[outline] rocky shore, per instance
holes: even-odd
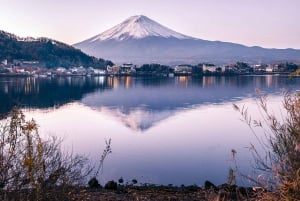
[[[73,194],[75,200],[112,201],[130,201],[134,200],[143,201],[222,201],[241,201],[272,200],[280,200],[276,192],[269,192],[261,188],[243,187],[235,185],[224,184],[217,186],[212,183],[208,181],[205,182],[203,188],[195,185],[187,186],[182,186],[178,187],[169,185],[170,186],[146,185],[139,186],[131,185],[120,185],[113,181],[109,181],[104,187],[83,189]]]

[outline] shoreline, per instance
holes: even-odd
[[[275,191],[268,191],[262,188],[243,187],[234,185],[224,184],[217,186],[205,185],[208,181],[202,187],[195,185],[176,187],[178,186],[152,185],[151,184],[145,185],[125,185],[114,183],[110,181],[103,187],[94,188],[78,186],[58,186],[50,189],[46,189],[41,195],[48,200],[75,200],[86,201],[90,200],[95,201],[130,201],[134,200],[153,201],[198,201],[238,201],[275,200],[280,200],[279,192]],[[23,200],[24,197],[31,197],[31,201],[35,199],[34,190],[29,192],[23,190],[19,192],[6,192],[4,201],[14,199],[19,200]],[[0,197],[4,195],[5,191],[0,191]]]
[[[180,74],[176,73],[170,74],[92,74],[94,75],[86,74],[53,74],[49,75],[39,74],[6,74],[0,73],[0,77],[33,77],[38,78],[65,77],[175,77],[183,76],[190,77],[209,77],[213,76],[218,77],[222,77],[243,76],[264,76],[268,75],[279,76],[283,76],[292,75],[288,72],[271,72],[269,73],[255,73],[235,74],[205,74],[201,75],[185,74]]]

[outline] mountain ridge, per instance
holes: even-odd
[[[0,30],[0,61],[5,60],[5,59],[11,61],[15,59],[18,60],[32,60],[39,61],[40,65],[50,68],[55,67],[60,67],[83,66],[87,67],[91,66],[99,68],[105,68],[107,63],[112,63],[112,62],[90,56],[78,49],[59,41],[44,37],[37,38],[29,37],[20,37],[14,34],[3,31]]]
[[[155,62],[166,64],[174,64],[187,63],[195,64],[203,62],[209,62],[217,64],[227,64],[233,62],[240,61],[252,63],[289,61],[294,62],[300,62],[300,50],[290,48],[286,49],[264,48],[257,46],[250,47],[245,45],[228,42],[203,40],[181,34],[166,27],[143,15],[136,15],[128,18],[119,24],[110,29],[83,41],[72,45],[91,55],[106,58],[118,63],[129,62],[133,62],[139,64]]]

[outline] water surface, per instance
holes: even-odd
[[[1,105],[0,112],[3,114],[9,112],[15,104],[24,109],[27,118],[35,118],[40,126],[40,134],[45,135],[56,135],[64,138],[65,149],[86,154],[95,160],[100,157],[105,146],[104,140],[111,138],[113,152],[105,162],[100,182],[122,177],[126,180],[136,179],[142,183],[170,184],[181,185],[195,184],[202,185],[204,181],[208,179],[217,184],[226,182],[229,167],[233,166],[230,153],[231,149],[236,149],[239,168],[246,174],[252,174],[251,161],[251,156],[248,149],[250,142],[255,143],[255,139],[246,125],[239,120],[240,116],[232,107],[233,103],[241,106],[246,105],[254,116],[258,116],[255,98],[255,89],[260,89],[262,93],[269,93],[270,105],[275,112],[281,111],[282,90],[286,89],[297,91],[300,82],[299,78],[290,79],[282,76],[237,76],[235,77],[207,77],[199,78],[185,77],[163,78],[107,77],[69,77],[47,78],[0,78],[0,95]]]

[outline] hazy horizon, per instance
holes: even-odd
[[[183,2],[178,0],[152,1],[146,1],[130,0],[125,3],[120,0],[103,1],[89,0],[82,1],[58,0],[46,0],[42,1],[34,0],[21,1],[13,0],[0,0],[1,5],[0,20],[0,30],[6,31],[22,37],[30,36],[35,37],[47,37],[67,43],[71,45],[84,40],[101,33],[120,23],[130,16],[142,14],[175,31],[189,36],[206,40],[231,42],[251,46],[259,46],[267,48],[291,48],[300,49],[300,25],[294,22],[300,18],[300,13],[297,11],[300,6],[300,1],[294,0],[288,0],[284,1],[278,0],[270,1],[248,0],[241,1],[235,0],[230,0],[225,2],[202,0],[198,1],[188,0]]]

